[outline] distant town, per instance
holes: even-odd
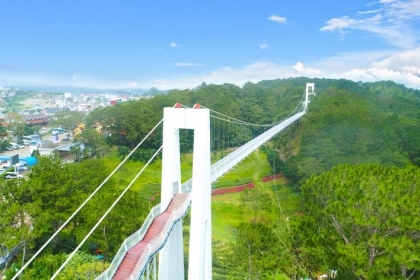
[[[31,90],[23,90],[16,88],[0,88],[0,112],[6,113],[10,111],[14,111],[24,116],[35,114],[42,114],[48,117],[52,116],[57,112],[64,109],[68,109],[74,111],[88,112],[98,107],[112,106],[120,102],[135,100],[142,98],[148,98],[160,92],[157,89],[153,88],[148,92],[141,94],[137,93],[133,94],[127,92],[119,93],[77,93],[68,92],[60,93],[42,92]]]
[[[6,88],[0,87],[0,146],[1,158],[3,166],[11,165],[9,161],[10,157],[16,154],[20,156],[20,162],[25,161],[25,158],[30,157],[35,149],[42,155],[48,155],[55,151],[64,159],[70,161],[74,161],[74,156],[70,153],[73,137],[79,133],[84,129],[84,124],[77,122],[72,125],[62,126],[58,120],[61,112],[71,113],[81,116],[86,116],[91,111],[99,107],[114,106],[119,103],[145,98],[149,98],[157,94],[162,94],[155,87],[142,93],[116,92],[118,93],[88,92],[48,92],[15,88]]]

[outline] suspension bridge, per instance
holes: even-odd
[[[125,240],[107,269],[95,279],[99,280],[116,279],[185,279],[183,241],[183,233],[182,229],[183,219],[189,210],[191,210],[188,274],[188,279],[193,280],[199,279],[206,280],[212,279],[211,216],[211,184],[226,173],[260,146],[301,118],[307,111],[310,95],[314,94],[314,83],[307,83],[305,92],[301,101],[299,110],[282,122],[276,124],[266,131],[247,142],[215,163],[211,164],[210,110],[197,104],[192,108],[186,108],[178,104],[171,108],[164,108],[163,129],[161,191],[161,202],[152,209],[140,229]],[[192,130],[194,134],[192,178],[181,184],[180,129]],[[91,231],[52,277],[53,280],[128,189],[130,184],[99,221]],[[91,195],[87,200],[94,195],[124,162],[124,160]],[[48,242],[25,264],[28,265],[37,255],[55,236],[54,234]],[[85,201],[58,231],[62,229],[84,205]],[[27,266],[23,266],[13,279],[17,277]],[[159,149],[153,157],[161,150]]]

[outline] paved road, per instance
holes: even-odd
[[[24,148],[16,150],[10,151],[4,151],[0,152],[0,158],[5,157],[10,157],[14,155],[19,154],[19,158],[25,158],[30,156],[30,147],[28,146],[24,146]],[[42,137],[42,139],[46,141],[50,141],[51,134],[49,133]],[[61,141],[64,137],[66,133],[62,134],[59,134],[59,138]],[[69,143],[62,142],[64,146],[64,144],[68,144]]]
[[[14,155],[19,154],[19,158],[25,158],[30,156],[30,147],[28,146],[23,146],[26,148],[10,151],[2,151],[0,154],[0,158],[3,157],[10,157]]]

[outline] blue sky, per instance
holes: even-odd
[[[195,87],[203,82],[210,84],[232,83],[241,86],[247,82],[298,76],[352,79],[358,81],[394,80],[409,87],[420,88],[420,0],[380,0],[376,1],[346,0],[335,1],[327,0],[310,1],[306,0],[244,0],[240,1],[224,0],[201,1],[131,0],[2,0],[0,14],[0,86],[51,87],[134,88],[182,89]]]

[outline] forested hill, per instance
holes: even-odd
[[[92,112],[88,118],[88,125],[100,122],[109,128],[112,136],[107,139],[109,144],[131,148],[142,139],[145,135],[162,117],[163,107],[172,106],[177,102],[190,106],[199,103],[206,107],[239,119],[261,124],[279,121],[288,115],[300,101],[307,82],[315,83],[316,96],[310,104],[308,113],[301,121],[296,131],[283,135],[283,152],[287,165],[281,168],[293,179],[300,180],[307,178],[312,174],[318,174],[342,163],[356,164],[363,162],[402,166],[411,163],[420,165],[420,143],[417,139],[420,122],[420,91],[408,88],[390,81],[367,83],[330,79],[311,79],[303,77],[262,81],[256,84],[246,83],[242,88],[231,84],[217,85],[209,85],[203,84],[193,90],[173,90],[164,95],[159,95],[149,99],[123,103],[113,107],[100,108]],[[156,146],[160,143],[152,142],[148,146]],[[289,137],[288,144],[284,142],[285,136]]]
[[[365,162],[370,163],[377,163],[389,166],[403,166],[409,163],[420,165],[420,143],[418,138],[420,109],[419,91],[411,90],[391,82],[382,82],[366,84],[361,84],[346,82],[344,87],[339,87],[335,81],[330,81],[337,86],[321,88],[318,95],[310,105],[308,113],[302,122],[300,149],[293,167],[302,177],[306,178],[313,174],[318,174],[336,165],[345,163],[356,164]]]
[[[219,219],[218,236],[235,235],[235,242],[227,244],[225,240],[214,240],[213,279],[291,279],[315,277],[332,269],[340,271],[336,279],[419,279],[420,263],[420,211],[418,205],[420,198],[419,177],[420,153],[419,128],[420,91],[406,88],[393,82],[359,83],[346,80],[291,78],[244,84],[243,88],[231,84],[217,85],[203,85],[191,90],[173,90],[167,94],[96,109],[88,115],[84,131],[75,137],[75,144],[83,143],[86,151],[97,158],[82,157],[81,162],[64,165],[58,157],[41,157],[24,180],[3,180],[0,191],[5,203],[0,203],[0,241],[8,248],[22,248],[18,258],[11,266],[0,271],[8,279],[26,259],[34,254],[106,177],[128,151],[140,142],[161,119],[164,107],[171,107],[177,102],[191,107],[196,103],[233,117],[255,123],[270,123],[279,121],[290,114],[301,100],[307,82],[315,83],[316,96],[309,105],[308,113],[295,124],[268,143],[244,162],[234,176],[239,177],[241,182],[251,182],[258,187],[238,193],[224,195],[212,201],[212,216]],[[106,262],[111,260],[126,237],[138,230],[154,203],[158,203],[161,163],[157,160],[150,173],[134,184],[90,238],[72,265],[67,266],[61,279],[89,279],[102,272],[107,264],[99,261],[95,257],[103,256]],[[138,154],[131,154],[130,159],[48,246],[40,257],[24,273],[22,279],[49,279],[66,257],[80,242],[143,165],[137,161],[147,161],[151,156],[143,153],[153,151],[162,144],[160,131],[151,140],[143,145]],[[266,159],[276,168],[273,172],[285,174],[279,181],[262,182],[260,174],[252,174],[252,166],[260,164],[271,174]],[[94,127],[98,123],[107,130],[106,137],[98,133]],[[300,188],[297,192],[281,182],[293,182]],[[230,130],[229,138],[234,139],[236,131]],[[31,226],[16,227],[24,222]]]

